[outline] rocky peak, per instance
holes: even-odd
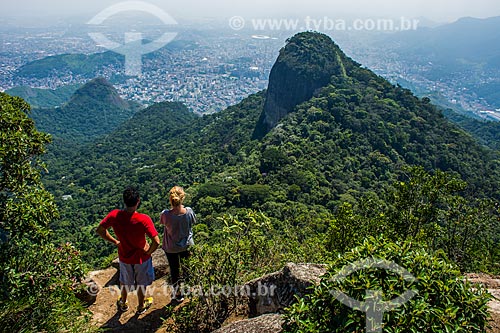
[[[281,49],[278,58],[271,70],[264,109],[254,132],[254,138],[261,138],[266,134],[285,116],[294,110],[295,106],[312,98],[319,89],[329,84],[332,76],[348,76],[348,70],[353,62],[347,58],[337,45],[326,35],[313,32],[302,32],[289,39],[285,47]]]

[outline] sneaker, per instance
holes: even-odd
[[[138,308],[137,313],[139,315],[144,313],[150,308],[153,303],[153,297],[149,297],[144,300],[143,306]]]
[[[184,297],[182,296],[176,296],[175,299],[176,302],[180,303],[184,301]]]
[[[128,301],[123,302],[120,296],[117,301],[117,304],[118,310],[123,312],[128,311],[129,307],[128,306]]]

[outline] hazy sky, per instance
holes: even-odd
[[[423,16],[439,22],[449,22],[465,16],[482,17],[500,16],[500,0],[494,0],[395,0],[273,0],[254,0],[248,1],[226,0],[184,0],[180,1],[166,0],[150,0],[149,2],[158,6],[175,18],[219,17],[226,18],[237,15],[247,18],[285,18],[289,15],[300,16],[309,15],[319,17],[326,15],[331,18],[363,17],[418,17]],[[108,6],[124,1],[110,0],[87,0],[83,1],[59,0],[2,0],[0,16],[14,17],[19,15],[40,17],[55,16],[92,16]]]

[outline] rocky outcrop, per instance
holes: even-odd
[[[281,119],[294,110],[295,106],[312,98],[319,89],[329,84],[332,76],[347,76],[347,71],[354,63],[352,60],[348,59],[336,44],[327,35],[311,32],[300,33],[289,39],[286,46],[280,52],[277,60],[271,70],[264,109],[253,134],[254,138],[259,139],[269,132]]]
[[[292,304],[295,300],[294,296],[303,297],[312,291],[308,287],[319,284],[321,276],[326,273],[326,265],[289,263],[280,271],[272,273],[246,283],[249,292],[248,297],[243,299],[246,305],[241,313],[245,313],[245,319],[236,322],[234,316],[231,321],[213,333],[282,333],[283,317],[279,314],[284,308]],[[152,309],[145,314],[137,317],[132,310],[118,316],[117,315],[115,303],[119,292],[116,285],[118,274],[117,269],[112,267],[105,270],[90,272],[87,281],[87,285],[94,295],[88,295],[90,302],[95,302],[88,308],[93,314],[92,321],[99,327],[118,332],[153,332],[162,333],[167,331],[162,325],[165,315],[165,306],[170,303],[170,293],[163,291],[169,291],[167,282],[163,279],[157,278],[151,287],[154,291],[154,301]],[[489,305],[492,316],[488,333],[500,333],[500,291],[500,278],[482,274],[467,274],[466,278],[471,282],[477,284],[483,284],[495,298],[491,300]],[[163,251],[159,250],[155,252],[153,259],[157,265],[167,264]],[[129,300],[131,309],[137,306],[135,296],[131,296]],[[168,273],[168,269],[164,269],[164,274]]]
[[[212,332],[215,333],[278,333],[282,331],[282,327],[283,321],[282,317],[278,314],[267,314],[255,318],[243,320],[230,324]]]
[[[478,274],[466,274],[465,277],[468,281],[474,284],[479,284],[485,287],[492,296],[492,298],[488,304],[490,313],[491,314],[490,325],[488,332],[493,333],[500,333],[500,277],[496,276],[492,276],[487,274],[480,273]]]
[[[314,264],[300,264],[288,263],[283,269],[277,272],[266,275],[248,282],[244,287],[248,289],[247,307],[247,315],[254,318],[242,320],[228,324],[213,332],[216,333],[278,333],[282,331],[283,319],[279,313],[286,307],[290,306],[296,300],[295,296],[299,297],[303,297],[310,292],[310,287],[319,284],[321,276],[325,274],[327,270],[326,265]]]
[[[77,298],[81,300],[84,304],[88,306],[94,304],[97,298],[97,294],[101,291],[101,288],[94,279],[93,276],[94,272],[90,272],[89,276],[83,281],[81,285],[76,294]]]
[[[248,312],[250,317],[253,317],[268,313],[277,313],[292,304],[297,299],[294,297],[302,297],[308,293],[311,286],[319,284],[321,276],[326,273],[326,265],[312,264],[299,264],[289,263],[280,271],[269,274],[251,281],[246,284],[249,288],[250,294],[248,302]]]

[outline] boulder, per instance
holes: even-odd
[[[155,271],[155,279],[159,279],[169,274],[170,272],[168,261],[164,251],[161,249],[157,249],[152,255],[153,262],[153,266]]]
[[[278,333],[282,331],[282,327],[283,321],[282,317],[278,314],[266,314],[258,317],[239,321],[232,323],[217,330],[213,331],[213,333]]]
[[[248,309],[249,317],[254,317],[269,313],[277,313],[289,306],[295,301],[295,296],[302,297],[310,292],[307,288],[319,284],[321,276],[325,274],[327,270],[326,265],[314,264],[300,264],[288,263],[281,271],[275,272],[253,280],[247,283],[245,286],[249,292],[248,299]]]
[[[98,294],[101,290],[101,288],[95,280],[91,277],[87,277],[77,288],[76,294],[77,298],[87,305],[91,305],[95,303]]]

